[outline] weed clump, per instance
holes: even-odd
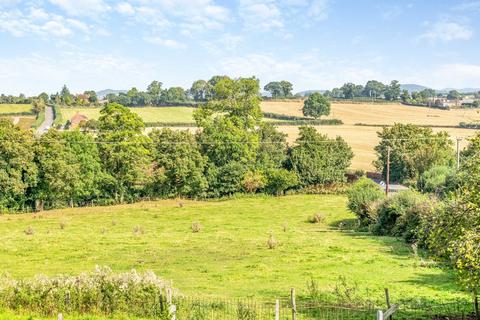
[[[324,216],[318,213],[314,214],[315,215],[310,216],[308,220],[310,223],[317,224],[324,222],[325,219]]]
[[[202,227],[199,221],[193,221],[191,225],[191,229],[193,233],[199,233],[201,231]]]
[[[270,233],[269,239],[267,241],[267,245],[269,249],[274,249],[276,248],[278,244],[273,234],[274,233]]]
[[[25,234],[28,235],[33,235],[35,234],[35,230],[30,226],[28,226],[24,231]]]

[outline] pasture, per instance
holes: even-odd
[[[139,107],[135,108],[129,108],[136,113],[146,122],[194,122],[193,115],[194,108],[188,107]],[[78,112],[86,116],[90,119],[98,119],[100,115],[100,108],[87,108],[89,107],[81,108],[74,107],[70,108],[60,108],[65,121],[69,120]]]
[[[0,104],[0,115],[5,114],[31,114],[33,115],[32,109],[32,105],[30,104]]]
[[[166,200],[106,207],[92,207],[56,210],[34,214],[0,216],[0,269],[18,278],[31,277],[37,274],[76,274],[99,265],[110,266],[114,271],[139,270],[152,270],[164,278],[173,280],[173,285],[189,296],[270,299],[287,296],[290,288],[296,287],[300,295],[305,294],[308,280],[314,279],[322,290],[332,290],[342,275],[350,285],[356,284],[364,297],[383,300],[383,288],[389,287],[396,299],[403,297],[422,297],[438,301],[466,297],[459,290],[450,271],[439,267],[421,267],[420,258],[414,256],[411,248],[400,240],[351,231],[349,227],[355,222],[354,217],[346,208],[346,198],[342,196],[293,195],[282,197],[252,196],[227,200],[203,202],[180,200]],[[322,223],[314,224],[307,221],[316,212],[325,218]],[[278,244],[275,249],[269,249],[266,242],[271,233]],[[192,233],[192,224],[195,220],[201,224],[200,232]]]

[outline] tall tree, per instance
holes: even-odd
[[[385,85],[383,83],[376,80],[371,80],[366,83],[366,84],[363,91],[363,96],[374,98],[381,97],[384,93],[385,89]]]
[[[387,151],[390,147],[390,180],[400,182],[410,179],[416,179],[425,171],[436,165],[451,165],[454,159],[452,143],[447,132],[443,132],[433,133],[432,128],[424,128],[410,124],[396,124],[391,127],[385,127],[378,135],[380,142],[375,148],[378,158],[374,165],[386,176],[387,164]]]
[[[346,83],[339,89],[341,89],[346,100],[347,99],[353,99],[356,95],[358,87],[353,83]]]
[[[299,128],[300,132],[295,146],[291,148],[289,158],[289,167],[296,172],[302,184],[307,185],[323,184],[344,181],[346,171],[350,165],[353,154],[351,147],[340,137],[334,139],[330,139],[325,135],[319,134],[312,126],[303,126]]]
[[[35,139],[31,131],[23,130],[18,127],[13,125],[10,120],[0,118],[0,213],[4,211],[20,209],[24,208],[29,200],[28,195],[28,191],[37,184],[37,167],[34,161],[34,149]]]
[[[264,90],[270,92],[271,96],[275,99],[283,97],[283,89],[280,82],[270,82],[264,86]]]
[[[293,84],[288,81],[283,80],[281,81],[280,82],[280,86],[282,89],[282,94],[284,98],[287,98],[292,96]]]
[[[397,80],[393,80],[386,88],[384,93],[385,99],[390,101],[397,100],[400,95],[401,91],[401,87],[398,81]]]
[[[201,155],[199,147],[193,135],[187,131],[176,131],[169,129],[153,130],[149,135],[153,143],[154,176],[153,187],[153,192],[165,196],[204,197],[207,189],[207,181],[204,173],[207,159]]]
[[[97,140],[99,144],[100,155],[105,172],[110,175],[111,190],[116,201],[121,203],[124,202],[126,196],[130,198],[134,198],[138,196],[150,179],[151,165],[151,140],[146,136],[142,134],[145,126],[142,120],[138,115],[122,105],[110,103],[100,111],[100,117],[98,121],[98,133]]]
[[[202,101],[206,100],[209,88],[208,87],[208,83],[204,80],[196,80],[192,85],[189,91],[189,93],[193,98],[196,101]]]
[[[319,118],[323,115],[330,115],[330,102],[327,97],[317,92],[315,92],[308,97],[304,102],[304,105],[302,111],[304,116],[310,116],[315,118],[315,119]]]

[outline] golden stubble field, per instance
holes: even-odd
[[[331,109],[331,114],[325,119],[334,118],[342,120],[344,124],[351,125],[358,123],[381,125],[391,125],[395,123],[410,123],[420,125],[434,125],[443,126],[447,125],[456,126],[461,122],[467,122],[480,121],[480,112],[476,109],[466,109],[444,110],[422,107],[404,106],[406,105],[392,103],[386,104],[350,103],[333,103]],[[284,102],[270,102],[268,101],[262,102],[262,111],[299,116],[303,116],[302,111],[303,101],[299,100]]]

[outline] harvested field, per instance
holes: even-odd
[[[333,103],[330,116],[325,118],[333,118],[342,120],[346,125],[360,123],[375,125],[391,125],[395,123],[410,123],[419,125],[440,126],[456,126],[461,122],[469,122],[480,121],[480,111],[477,109],[462,109],[444,110],[422,107],[408,106],[393,103],[385,104],[351,103]],[[262,111],[299,116],[303,115],[301,110],[304,102],[296,99],[295,101],[279,102],[272,102],[268,101],[262,102]]]

